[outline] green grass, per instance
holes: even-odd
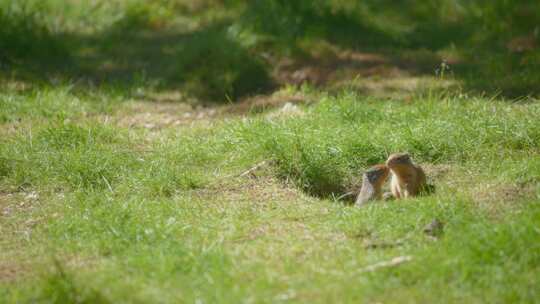
[[[178,1],[174,2],[129,0],[86,2],[42,1],[31,0],[22,2],[0,1],[0,46],[0,77],[12,80],[23,80],[31,83],[74,82],[79,89],[91,89],[105,84],[136,90],[144,79],[147,90],[182,90],[186,98],[193,97],[199,102],[225,102],[268,91],[284,81],[275,77],[280,71],[283,61],[306,62],[329,62],[342,69],[343,62],[329,56],[318,57],[314,52],[329,43],[338,53],[357,52],[377,52],[408,73],[432,76],[441,61],[451,61],[452,75],[468,93],[497,93],[509,99],[538,94],[539,62],[537,23],[540,19],[538,5],[530,1],[462,1],[456,0],[434,1],[394,1],[382,4],[378,1],[347,2],[343,1],[251,1]]]
[[[537,98],[537,48],[519,53],[509,52],[504,45],[511,38],[528,33],[535,18],[515,19],[536,6],[526,1],[510,2],[397,2],[297,1],[252,2],[228,1],[60,1],[26,1],[24,5],[0,0],[0,225],[0,303],[162,303],[391,302],[457,302],[538,303],[540,263],[540,103]],[[426,171],[437,191],[427,196],[354,208],[336,198],[358,186],[362,171],[397,151],[407,151]],[[281,74],[299,75],[304,67],[314,75],[343,70],[345,85],[334,79],[322,84],[291,85]],[[388,92],[391,82],[421,81],[421,85],[399,91],[390,98],[357,88],[376,84]],[[436,218],[445,223],[443,236],[430,239],[422,229]],[[366,272],[366,267],[404,255],[411,258],[407,263]],[[447,53],[460,59],[443,74],[434,72]],[[274,91],[272,95],[252,96]]]
[[[4,298],[9,301],[43,300],[104,302],[153,300],[238,302],[249,297],[256,301],[277,301],[280,297],[306,301],[402,300],[429,301],[440,299],[478,301],[532,301],[539,295],[534,291],[539,257],[533,241],[538,237],[538,175],[540,127],[536,121],[540,110],[538,103],[514,104],[483,99],[439,98],[420,98],[412,104],[367,100],[350,94],[334,98],[326,97],[299,118],[271,120],[263,116],[241,121],[236,119],[209,130],[194,130],[178,137],[163,130],[162,139],[140,146],[143,134],[93,121],[39,125],[12,134],[1,142],[2,184],[8,189],[39,189],[40,223],[32,229],[25,226],[26,218],[35,216],[23,210],[5,220],[14,229],[30,229],[32,238],[26,241],[14,231],[11,241],[26,243],[23,257],[13,257],[21,248],[4,253],[15,264],[36,252],[46,253],[39,259],[31,259],[41,270],[22,280],[30,285],[5,282]],[[418,162],[450,166],[449,174],[434,181],[438,191],[431,197],[376,205],[363,209],[346,208],[331,199],[368,165],[383,161],[389,151],[409,151]],[[487,185],[496,183],[520,194],[509,202],[497,196],[488,208],[479,205],[478,185]],[[274,181],[266,186],[241,186],[254,182],[236,175],[262,159],[272,160],[270,168],[259,174]],[[399,255],[410,255],[415,259],[407,265],[370,274],[357,272],[364,266]],[[436,217],[447,223],[444,238],[434,242],[424,237],[420,229]],[[404,245],[388,249],[365,249],[364,242],[393,241],[405,238]],[[294,194],[282,197],[287,180]],[[328,199],[305,196],[312,193]]]

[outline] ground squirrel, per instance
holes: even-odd
[[[392,193],[397,199],[416,196],[426,188],[426,175],[420,166],[414,164],[407,153],[397,153],[390,155],[386,163],[391,173],[391,185],[390,185]]]
[[[379,164],[372,167],[365,171],[363,175],[362,186],[355,203],[356,206],[361,206],[367,202],[378,199],[382,199],[382,193],[381,189],[387,178],[389,174],[389,170],[387,166],[383,164]]]

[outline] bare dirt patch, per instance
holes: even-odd
[[[27,191],[25,192],[0,192],[0,219],[3,217],[8,217],[25,212],[27,213],[40,204],[40,196],[38,192],[34,191]]]
[[[219,197],[221,201],[240,202],[246,202],[263,207],[270,201],[276,202],[277,201],[288,204],[307,199],[302,192],[291,185],[284,183],[276,178],[267,175],[254,178],[249,176],[235,178],[228,181],[226,180],[214,184],[206,188],[194,191],[196,195],[204,199]]]
[[[345,88],[367,95],[383,98],[407,99],[417,92],[430,88],[446,88],[456,84],[452,79],[441,79],[435,76],[435,71],[439,66],[442,59],[432,53],[425,53],[405,55],[398,58],[389,54],[341,49],[335,46],[322,44],[307,51],[305,56],[298,57],[268,58],[269,63],[274,66],[272,76],[276,82],[283,87],[290,86],[298,86],[305,83],[331,91],[339,91]],[[279,89],[270,94],[250,96],[221,104],[206,103],[183,94],[180,90],[172,90],[142,93],[131,103],[111,117],[107,117],[122,127],[148,129],[153,131],[171,127],[209,126],[216,120],[253,113],[259,113],[274,109],[285,109],[288,115],[295,106],[312,103],[315,97]]]
[[[479,206],[496,212],[502,208],[506,209],[518,206],[518,202],[527,198],[531,198],[535,195],[536,189],[532,184],[518,185],[520,184],[496,183],[487,183],[477,186],[474,190],[475,195],[474,197],[475,201]]]
[[[236,104],[233,104],[224,109],[226,113],[239,114],[241,115],[251,113],[260,113],[269,110],[283,107],[284,105],[289,104],[293,105],[308,104],[312,101],[305,95],[297,93],[290,94],[290,93],[278,91],[270,95],[259,95],[247,98]]]
[[[29,266],[18,263],[0,262],[0,282],[13,282],[19,279],[29,272],[30,271]]]
[[[106,116],[101,118],[105,123],[112,122],[120,127],[131,128],[140,128],[152,131],[158,131],[166,128],[185,127],[210,127],[214,123],[220,120],[242,116],[253,113],[260,113],[269,111],[274,109],[278,109],[277,116],[287,115],[298,110],[297,105],[310,103],[311,101],[305,96],[301,94],[278,91],[270,95],[261,95],[245,98],[235,103],[207,106],[182,102],[148,100],[134,101],[121,108],[112,116]]]
[[[169,127],[181,126],[210,125],[212,120],[216,118],[219,114],[218,110],[213,108],[195,107],[189,104],[183,103],[155,102],[135,102],[129,105],[125,110],[120,111],[120,116],[111,117],[113,121],[120,126],[131,128],[143,128],[153,130],[157,130]]]
[[[281,83],[294,84],[298,85],[307,82],[317,86],[322,86],[342,80],[346,78],[352,79],[360,75],[366,77],[376,75],[387,77],[401,75],[407,72],[392,64],[390,60],[381,54],[360,52],[356,51],[344,51],[332,46],[327,46],[322,50],[311,51],[308,57],[300,59],[284,58],[277,65],[273,76]]]
[[[442,164],[436,164],[422,163],[420,165],[425,172],[429,180],[434,181],[438,179],[442,178],[449,174],[452,169],[452,165]]]
[[[308,83],[318,87],[324,87],[330,90],[340,90],[344,88],[357,91],[363,94],[384,98],[403,98],[419,90],[430,88],[445,88],[455,85],[455,80],[436,78],[436,72],[442,62],[447,61],[429,52],[423,52],[396,57],[388,54],[351,50],[343,50],[331,45],[323,45],[317,49],[309,51],[307,58],[286,58],[279,60],[272,75],[278,83],[299,85],[304,83]]]

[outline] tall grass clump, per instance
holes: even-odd
[[[43,282],[37,291],[38,295],[35,297],[40,301],[44,301],[52,303],[75,303],[88,304],[93,303],[104,304],[111,303],[97,290],[90,288],[79,282],[76,279],[72,274],[66,271],[59,261],[55,260],[55,271],[43,278]]]
[[[200,188],[207,184],[212,173],[211,170],[216,168],[216,163],[220,163],[226,150],[221,149],[213,136],[207,138],[196,136],[181,136],[181,137],[162,143],[157,144],[153,151],[146,152],[140,155],[141,167],[126,178],[120,188],[127,192],[143,193],[151,197],[170,197],[183,191]]]
[[[456,97],[445,97],[442,101],[435,98],[423,98],[412,104],[406,104],[394,102],[382,103],[353,95],[328,98],[309,110],[306,116],[278,122],[261,120],[246,128],[244,136],[262,149],[268,158],[275,160],[279,176],[298,182],[298,186],[316,195],[328,195],[342,192],[353,176],[358,176],[366,167],[383,162],[390,153],[404,151],[411,153],[417,162],[468,164],[475,166],[486,159],[492,149],[498,149],[512,153],[519,153],[538,148],[540,144],[540,127],[535,121],[540,110],[537,105],[530,105],[524,113],[519,105],[513,106],[503,102],[463,99]]]
[[[135,164],[135,158],[130,153],[117,153],[115,146],[122,141],[121,137],[112,129],[105,126],[88,126],[84,127],[59,121],[51,126],[21,134],[4,139],[0,153],[11,164],[5,175],[15,186],[41,186],[56,183],[58,188],[66,187],[74,189],[82,188],[91,189],[106,189],[119,178],[124,170]]]
[[[9,64],[20,64],[22,60],[37,63],[46,63],[60,59],[67,60],[69,56],[69,51],[61,40],[52,32],[44,21],[38,5],[26,5],[22,2],[14,1],[10,3],[0,5],[0,47],[2,51],[0,53],[0,64],[4,65]]]

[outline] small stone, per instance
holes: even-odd
[[[433,237],[437,237],[443,234],[444,226],[443,222],[437,219],[434,219],[431,223],[426,226],[423,230],[426,234]]]
[[[28,200],[36,200],[38,199],[38,195],[37,192],[33,191],[29,193],[28,193],[25,198]]]

